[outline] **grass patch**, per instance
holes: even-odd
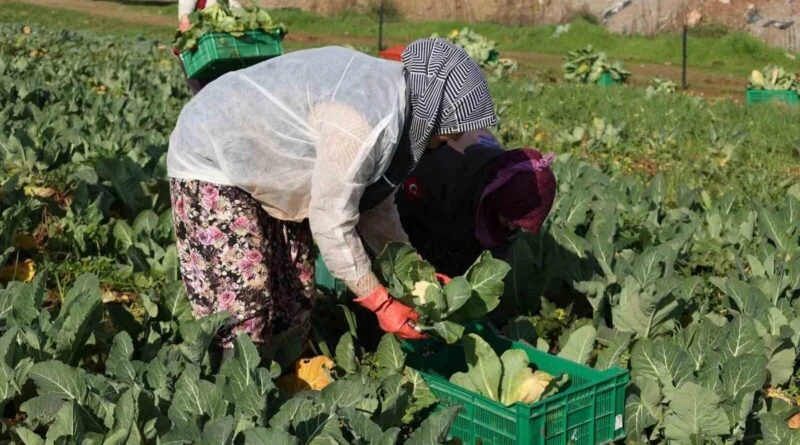
[[[501,122],[498,134],[506,145],[512,147],[529,146],[548,151],[571,152],[609,171],[617,173],[650,175],[658,171],[664,172],[673,190],[683,184],[703,188],[713,193],[739,188],[755,199],[775,199],[783,196],[785,188],[800,181],[800,160],[797,155],[800,131],[793,123],[800,119],[800,109],[779,105],[745,106],[729,100],[709,101],[679,94],[646,99],[643,90],[625,87],[605,88],[594,86],[562,84],[541,86],[524,79],[491,83],[492,92],[501,111]],[[598,119],[621,130],[619,140],[597,131]],[[582,141],[571,140],[565,136],[577,127],[582,127],[586,134]]]
[[[50,29],[63,29],[88,31],[123,37],[143,37],[149,39],[161,41],[168,41],[172,39],[174,31],[174,27],[135,23],[84,13],[84,12],[50,8],[20,3],[4,3],[0,11],[0,23],[37,24],[41,24]]]
[[[613,59],[632,62],[680,64],[681,60],[681,36],[674,32],[650,37],[642,36],[625,36],[611,33],[601,26],[590,22],[578,14],[569,31],[554,40],[555,25],[541,26],[517,26],[489,23],[471,23],[460,21],[389,22],[385,25],[384,34],[386,43],[407,42],[436,33],[445,34],[451,30],[468,26],[498,42],[501,51],[561,54],[590,44],[606,53]],[[718,72],[742,75],[770,63],[775,63],[794,71],[800,71],[800,60],[790,60],[782,49],[770,47],[759,40],[744,33],[731,31],[717,24],[694,29],[690,38],[688,62],[691,67],[711,68]],[[377,36],[378,25],[375,15],[356,11],[348,11],[332,16],[323,16],[302,11],[296,8],[270,9],[274,19],[285,23],[292,32],[310,34],[321,37],[330,36],[328,40],[311,44],[288,44],[287,50],[337,43],[336,36],[364,37],[364,45],[374,45],[369,39]],[[8,3],[0,14],[0,21],[9,22],[34,21],[62,27],[99,31],[120,35],[141,35],[162,40],[171,40],[174,28],[167,26],[156,26],[127,23],[121,20],[105,19],[81,13]],[[175,5],[133,5],[119,3],[119,10],[173,17],[176,13]]]

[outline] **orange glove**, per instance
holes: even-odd
[[[388,290],[383,286],[378,286],[372,293],[364,297],[353,300],[357,303],[374,313],[378,320],[380,328],[385,332],[394,334],[403,339],[410,340],[419,340],[427,338],[426,335],[416,331],[408,322],[416,322],[419,317],[415,311],[389,295]]]
[[[437,279],[443,286],[448,284],[452,279],[446,275],[441,273],[436,273],[435,275]]]

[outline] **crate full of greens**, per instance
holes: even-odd
[[[800,84],[793,73],[788,72],[782,68],[774,65],[770,65],[761,70],[755,70],[751,73],[746,91],[746,102],[749,104],[756,104],[774,102],[782,102],[794,105],[800,103],[800,97],[798,97],[798,90],[800,90]]]
[[[191,79],[212,80],[230,71],[240,69],[282,54],[282,41],[287,31],[283,25],[274,23],[266,11],[257,7],[237,8],[230,8],[226,5],[219,3],[202,10],[193,12],[190,16],[191,28],[185,32],[178,32],[174,42],[174,49],[179,53],[187,75]]]

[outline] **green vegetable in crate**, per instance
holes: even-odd
[[[506,58],[499,58],[500,54],[496,47],[496,43],[485,36],[465,27],[460,30],[455,29],[448,34],[446,38],[454,44],[463,48],[472,59],[479,63],[480,66],[488,70],[494,78],[499,78],[516,71],[518,65],[514,60]],[[434,33],[431,38],[439,38],[438,34]]]
[[[511,268],[504,262],[495,258],[488,252],[483,253],[463,275],[451,279],[435,273],[434,268],[427,262],[421,259],[412,247],[402,243],[389,243],[377,258],[383,279],[391,294],[409,306],[415,307],[420,316],[417,326],[426,332],[439,336],[448,343],[454,343],[461,339],[464,334],[465,328],[462,323],[468,320],[480,318],[493,310],[499,305],[504,286],[504,278]]]
[[[786,71],[781,67],[773,65],[768,65],[762,70],[753,70],[749,78],[748,89],[759,90],[787,90],[798,89],[799,84],[794,75]]]
[[[275,24],[269,14],[264,10],[258,7],[242,8],[233,8],[218,3],[199,11],[192,12],[189,16],[192,25],[190,29],[185,32],[178,32],[173,43],[174,47],[180,51],[186,51],[195,48],[200,37],[206,33],[217,32],[228,33],[236,37],[242,36],[246,31],[259,30],[269,33],[286,34],[286,28],[281,24]]]
[[[485,340],[475,334],[468,334],[463,341],[468,368],[468,372],[461,372],[453,374],[450,379],[452,383],[508,406],[518,402],[531,404],[557,392],[567,383],[569,377],[565,374],[557,378],[549,373],[531,368],[528,356],[524,351],[517,349],[509,349],[499,357]]]
[[[596,83],[604,73],[610,74],[613,80],[619,82],[624,83],[630,76],[630,72],[624,70],[621,64],[609,62],[605,53],[595,51],[591,45],[581,49],[568,52],[562,65],[565,80],[573,82],[584,83]]]

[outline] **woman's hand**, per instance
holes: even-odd
[[[390,296],[387,289],[380,284],[372,293],[364,297],[354,300],[357,303],[376,314],[380,328],[385,332],[394,334],[403,339],[410,340],[419,340],[427,338],[427,336],[416,330],[414,324],[419,318],[418,314],[411,308],[405,305],[398,300]]]
[[[187,32],[191,27],[192,26],[188,15],[185,15],[180,19],[178,28],[180,32]]]

